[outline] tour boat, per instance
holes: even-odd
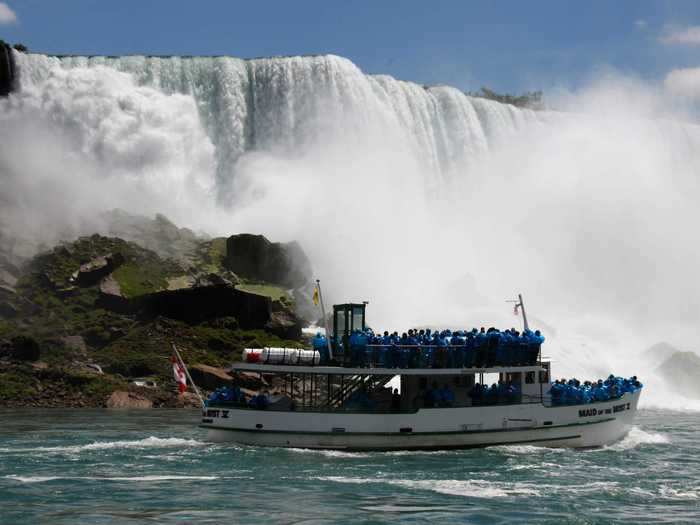
[[[524,444],[551,447],[600,447],[624,438],[633,423],[641,391],[641,383],[610,377],[597,393],[595,398],[582,399],[576,387],[558,385],[577,393],[567,398],[556,395],[551,382],[551,361],[543,357],[538,343],[535,355],[528,359],[509,358],[508,351],[517,352],[529,340],[510,337],[511,347],[495,354],[484,344],[488,337],[464,339],[464,345],[405,344],[406,340],[390,343],[368,344],[352,335],[366,333],[365,312],[367,303],[334,305],[333,332],[328,331],[327,350],[267,349],[245,351],[247,359],[232,366],[232,375],[240,377],[255,373],[267,386],[252,399],[248,399],[240,388],[214,394],[203,409],[201,427],[208,430],[208,439],[215,441],[231,441],[246,445],[358,451],[455,449],[499,445]],[[481,398],[475,394],[475,385],[498,383],[496,394]],[[525,325],[524,334],[530,334],[521,296],[518,303]],[[438,403],[436,391],[444,394]]]

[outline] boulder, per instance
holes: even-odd
[[[112,275],[108,275],[100,281],[99,294],[96,304],[100,307],[120,313],[132,313],[134,306],[131,301],[122,294],[120,286],[116,279]]]
[[[271,314],[270,321],[266,324],[265,329],[271,333],[283,339],[293,340],[297,340],[301,339],[303,325],[302,321],[289,311],[276,311]]]
[[[87,355],[87,347],[85,341],[82,336],[72,335],[74,336],[66,336],[61,339],[65,348],[72,350],[76,352],[81,355]]]
[[[700,399],[700,356],[692,352],[684,352],[678,351],[674,353],[659,366],[656,371],[659,377],[663,378],[667,386],[672,390],[685,397],[695,399]]]
[[[106,408],[125,409],[147,409],[152,408],[153,402],[149,399],[141,395],[132,392],[122,391],[114,391],[106,401]]]
[[[230,386],[233,384],[233,377],[230,375],[223,369],[203,364],[196,364],[188,368],[193,380],[197,386],[203,389],[212,391],[219,387]]]
[[[110,274],[125,262],[124,256],[119,253],[115,253],[96,257],[87,263],[81,265],[79,269],[74,273],[71,280],[81,286],[91,286],[97,284],[101,280]]]
[[[262,329],[270,319],[271,313],[271,301],[269,297],[263,296],[237,289],[227,283],[218,285],[203,286],[174,290],[167,290],[150,294],[141,298],[140,303],[143,312],[150,316],[162,316],[193,323],[221,317],[235,317],[242,329]]]
[[[298,243],[294,242],[285,244],[271,242],[262,235],[240,234],[228,238],[226,244],[226,256],[223,262],[224,266],[239,276],[250,280],[267,282],[289,288],[296,288],[304,286],[311,280],[311,266],[308,258]]]
[[[201,401],[194,392],[184,392],[186,393],[177,396],[174,401],[174,406],[177,408],[201,408]]]
[[[234,382],[242,388],[248,389],[256,392],[265,387],[269,386],[268,381],[258,373],[252,372],[235,372],[233,374]]]

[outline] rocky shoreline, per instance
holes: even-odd
[[[171,344],[176,343],[197,384],[206,392],[232,382],[225,367],[239,358],[244,347],[302,346],[302,329],[309,315],[312,284],[311,265],[299,245],[274,243],[259,235],[241,234],[212,239],[196,235],[185,228],[178,228],[161,215],[152,220],[112,212],[118,220],[112,228],[126,238],[96,234],[60,244],[31,257],[21,257],[0,230],[0,407],[174,408],[200,406],[192,392],[178,396],[170,364]]]

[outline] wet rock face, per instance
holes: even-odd
[[[265,327],[269,332],[283,339],[296,340],[301,339],[302,331],[302,321],[292,313],[288,311],[278,311],[272,313],[270,320]]]
[[[700,356],[692,352],[687,352],[677,351],[670,356],[658,367],[656,371],[670,389],[685,397],[695,399],[700,399]]]
[[[311,281],[312,274],[310,262],[298,243],[272,243],[262,235],[240,234],[228,238],[226,244],[226,257],[223,264],[230,270],[243,278],[276,284],[289,288],[300,288]]]
[[[6,96],[13,91],[15,83],[15,66],[13,53],[9,45],[0,40],[0,96]]]
[[[229,285],[223,284],[159,292],[141,299],[142,311],[148,316],[162,316],[194,323],[221,317],[235,317],[243,329],[263,328],[270,319],[271,315],[271,299],[267,297],[239,290]]]
[[[124,256],[120,253],[116,253],[97,257],[87,263],[81,265],[72,278],[75,282],[81,286],[91,286],[96,284],[102,279],[110,274],[125,262]]]

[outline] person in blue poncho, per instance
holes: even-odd
[[[319,332],[317,332],[312,341],[313,349],[319,352],[320,358],[320,363],[325,364],[329,362],[330,358],[326,337]]]
[[[464,366],[464,341],[461,336],[460,332],[455,332],[450,340],[450,344],[448,364],[449,368],[460,368]]]
[[[474,338],[475,340],[475,366],[479,367],[483,367],[486,362],[486,341],[487,343],[485,328],[481,327],[479,332],[476,333]]]
[[[453,392],[450,388],[446,383],[440,390],[440,396],[439,394],[440,402],[440,406],[445,407],[452,407],[454,403],[455,397]]]

